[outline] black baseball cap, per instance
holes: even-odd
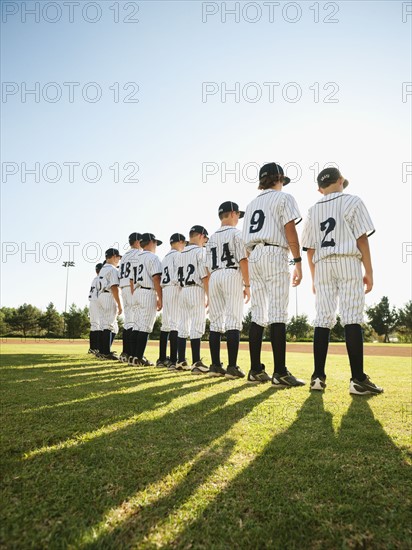
[[[343,177],[339,169],[335,167],[329,167],[321,171],[317,177],[317,183],[320,188],[325,188],[334,183],[340,178]],[[343,188],[346,188],[349,184],[348,180],[344,178]]]
[[[96,263],[95,269],[96,271],[100,271],[103,266],[103,263],[98,263],[97,265]]]
[[[106,250],[105,255],[106,259],[115,256],[119,256],[120,258],[122,257],[120,254],[118,249],[112,248],[108,248],[110,249]]]
[[[134,242],[143,240],[142,239],[142,234],[141,234],[137,232],[134,232],[129,235],[129,243],[130,245],[134,244]]]
[[[229,212],[239,212],[240,214],[239,218],[243,218],[245,213],[244,211],[240,211],[239,208],[238,204],[230,201],[226,201],[220,205],[218,211],[218,215]]]
[[[190,233],[195,232],[205,236],[208,238],[208,233],[206,229],[203,226],[199,225],[195,225],[191,227],[190,232]]]
[[[170,244],[176,243],[179,242],[185,242],[187,245],[187,243],[186,239],[184,235],[179,233],[175,233],[171,235],[170,240]]]
[[[162,245],[162,241],[156,239],[155,235],[151,233],[142,233],[140,241],[142,242],[146,242],[155,241],[158,246]]]
[[[271,162],[273,163],[264,164],[266,165],[262,166],[259,172],[259,179],[262,179],[263,177],[270,176],[283,176],[284,180],[283,185],[286,185],[290,183],[290,178],[286,177],[284,174],[283,168],[279,165],[277,163]]]

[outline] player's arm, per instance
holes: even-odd
[[[161,274],[154,274],[152,277],[154,286],[157,296],[157,311],[160,311],[162,308],[162,288],[160,283],[161,279]]]
[[[314,294],[316,293],[314,284],[315,278],[315,265],[313,259],[315,253],[315,249],[309,248],[307,250],[307,255],[309,268],[311,273],[312,281],[312,290]]]
[[[111,291],[114,299],[116,303],[118,308],[118,313],[116,314],[121,315],[122,313],[122,307],[120,299],[119,290],[119,286],[117,285],[112,285],[111,287]]]
[[[363,278],[364,285],[366,286],[365,293],[369,293],[372,289],[373,285],[373,271],[370,251],[369,242],[367,235],[363,233],[357,240],[357,246],[360,251],[362,255],[362,262],[365,270],[365,274]]]
[[[300,258],[300,247],[294,219],[284,225],[285,235],[293,258]],[[292,276],[292,286],[294,287],[299,285],[302,279],[302,262],[300,261],[294,265],[294,270]]]
[[[247,258],[244,258],[239,261],[239,266],[242,276],[244,287],[243,294],[245,301],[245,303],[248,303],[250,299],[250,281],[249,277],[248,260]]]
[[[205,308],[207,308],[209,304],[209,285],[210,273],[209,273],[204,277],[202,278],[203,286],[204,284],[205,298]]]

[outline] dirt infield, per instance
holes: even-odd
[[[395,344],[366,344],[364,348],[364,352],[366,356],[412,357],[412,345],[399,346]],[[67,344],[88,346],[88,340],[61,340],[33,339],[29,338],[25,339],[17,338],[5,338],[0,340],[0,344],[25,345],[38,344],[49,345],[57,344],[62,345]],[[287,351],[290,353],[312,353],[312,343],[287,343]],[[345,344],[337,343],[330,344],[328,352],[333,355],[346,355],[346,348]],[[263,351],[271,351],[270,343],[264,342],[262,348]],[[241,342],[240,347],[241,350],[248,350],[248,342]],[[149,341],[148,345],[153,346],[158,346],[158,341]],[[208,342],[202,342],[202,349],[208,349]],[[115,341],[114,345],[116,348],[121,345],[121,341]]]

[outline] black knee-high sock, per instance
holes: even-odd
[[[106,355],[110,353],[111,339],[111,331],[107,329],[102,331],[102,339],[101,337],[102,343],[101,341],[102,354]]]
[[[274,372],[280,374],[285,374],[286,370],[286,327],[285,323],[272,323],[270,326],[270,337],[273,354],[274,362]]]
[[[186,360],[186,339],[184,338],[178,337],[178,362],[182,362]]]
[[[112,332],[111,333],[111,337],[110,344],[112,345],[116,335],[116,333]]]
[[[194,364],[199,361],[200,361],[200,351],[201,339],[199,338],[197,339],[191,339],[191,343],[192,359],[192,364]]]
[[[128,335],[127,340],[128,350],[127,352],[128,354],[133,356],[132,338],[133,330],[132,328],[128,330]]]
[[[94,350],[98,350],[98,345],[99,347],[98,340],[98,331],[91,331],[90,334],[90,349]]]
[[[209,345],[212,363],[214,365],[219,366],[221,363],[220,358],[220,354],[221,334],[218,332],[214,331],[210,331],[209,340]]]
[[[176,363],[177,362],[178,350],[178,331],[172,331],[169,333],[170,353],[170,359],[172,363]]]
[[[89,334],[89,349],[96,349],[93,347],[94,343],[94,331],[90,331]]]
[[[252,322],[250,326],[249,335],[249,348],[251,364],[251,370],[258,372],[262,372],[261,359],[261,352],[263,333],[264,327]]]
[[[169,336],[169,332],[163,331],[160,332],[159,351],[159,360],[163,360],[162,361],[166,360],[167,352],[167,345]]]
[[[315,327],[314,334],[313,348],[314,358],[314,372],[312,377],[326,377],[325,371],[325,367],[328,349],[330,334],[330,329],[322,327]]]
[[[240,339],[240,330],[230,330],[226,332],[227,341],[228,359],[228,366],[237,366],[237,361]]]
[[[101,348],[103,339],[102,338],[103,331],[99,330],[100,331],[96,331],[96,348],[100,353],[104,353],[103,352]]]
[[[363,370],[363,335],[361,326],[358,324],[352,324],[344,326],[346,345],[350,363],[352,378],[355,378],[359,381],[363,381],[366,377]]]
[[[137,357],[137,349],[138,337],[139,331],[133,329],[130,338],[130,355],[134,356],[132,357]]]
[[[126,355],[131,355],[130,348],[130,342],[132,331],[132,329],[129,329],[125,330],[124,328],[123,335],[123,353],[128,354]]]
[[[123,327],[122,342],[122,354],[126,354],[127,352],[127,343],[128,331],[124,328]]]
[[[229,359],[229,365],[232,367],[236,367],[237,363],[237,356],[239,352],[240,334],[240,330],[229,330],[226,332],[227,348],[227,352]]]
[[[149,335],[149,333],[140,331],[138,332],[137,343],[137,355],[136,355],[139,359],[143,358],[148,339]]]

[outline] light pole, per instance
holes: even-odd
[[[64,309],[65,315],[67,312],[67,305],[68,289],[69,269],[71,267],[75,267],[75,265],[74,261],[64,261],[62,265],[62,266],[66,268],[66,282],[65,303],[65,311]],[[64,315],[64,335],[66,331],[66,318]]]

